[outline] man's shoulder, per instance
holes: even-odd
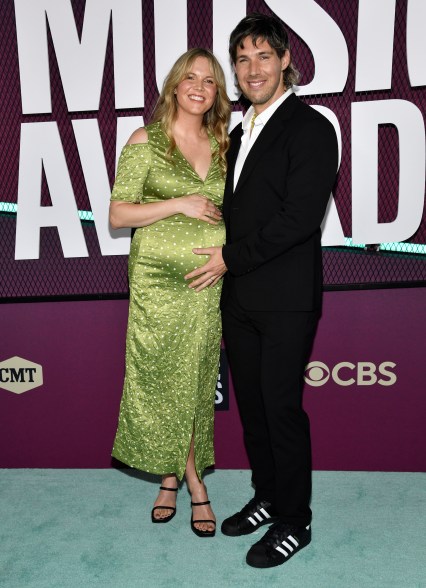
[[[319,120],[324,122],[327,124],[331,124],[327,117],[323,115],[320,111],[306,103],[304,100],[296,96],[296,103],[295,114],[301,118],[307,120]]]
[[[281,118],[284,122],[286,127],[289,128],[289,122],[295,123],[290,127],[298,127],[318,123],[316,124],[328,126],[331,124],[328,119],[320,112],[308,104],[293,92],[278,108],[271,118],[275,123]]]
[[[333,124],[325,115],[315,108],[311,106],[295,95],[296,100],[294,109],[291,118],[295,124],[293,126],[300,132],[306,131],[307,133],[314,132],[320,132],[335,135],[335,130]]]

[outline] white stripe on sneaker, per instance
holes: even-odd
[[[289,535],[288,538],[297,548],[299,545],[298,541],[296,541],[296,540],[293,536]]]
[[[261,515],[257,512],[255,512],[254,515],[258,520],[260,522],[264,521],[263,520],[262,516],[259,516]]]
[[[267,518],[271,518],[267,511],[263,508],[260,508],[260,512]]]
[[[284,540],[282,543],[283,546],[287,548],[290,552],[293,552],[294,550],[294,548],[288,543]]]
[[[288,557],[288,553],[283,549],[279,546],[278,545],[275,549],[280,552],[286,557]]]
[[[256,526],[258,524],[256,520],[255,521],[252,517],[248,517],[248,519],[252,524],[252,525]]]

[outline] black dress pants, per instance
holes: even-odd
[[[311,449],[309,419],[302,406],[303,374],[311,349],[319,316],[317,311],[307,312],[246,311],[241,307],[234,292],[231,292],[222,309],[224,339],[243,428],[245,444],[252,471],[252,480],[257,498],[269,500],[283,522],[300,526],[308,525],[311,520],[310,500],[311,496]]]

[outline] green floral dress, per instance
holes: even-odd
[[[112,455],[130,466],[155,474],[175,473],[180,480],[184,473],[192,436],[194,432],[195,466],[200,478],[204,468],[214,463],[213,437],[214,403],[218,369],[221,334],[219,303],[221,283],[198,293],[188,287],[183,275],[206,262],[208,256],[197,256],[191,251],[195,247],[221,246],[225,241],[224,222],[214,225],[178,214],[136,230],[132,241],[129,260],[130,303],[126,345],[126,371],[117,432]],[[216,140],[211,136],[212,161],[206,179],[202,180],[177,148],[170,161],[166,156],[169,141],[160,124],[156,123],[146,127],[148,143],[125,145],[121,154],[111,200],[138,203],[157,202],[195,193],[203,194],[221,208],[224,188],[224,180],[219,167]]]

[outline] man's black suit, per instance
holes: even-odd
[[[234,192],[234,168],[241,142],[242,128],[240,124],[231,134],[231,145],[228,155],[228,173],[225,191],[223,214],[227,230],[227,243],[223,248],[223,258],[228,269],[224,282],[222,301],[224,336],[244,431],[244,436],[257,496],[271,501],[283,521],[299,525],[308,525],[312,516],[310,509],[311,477],[309,421],[302,407],[303,372],[311,347],[321,306],[322,275],[321,232],[320,228],[337,170],[337,142],[333,126],[326,118],[291,94],[278,108],[265,125],[249,152]]]

